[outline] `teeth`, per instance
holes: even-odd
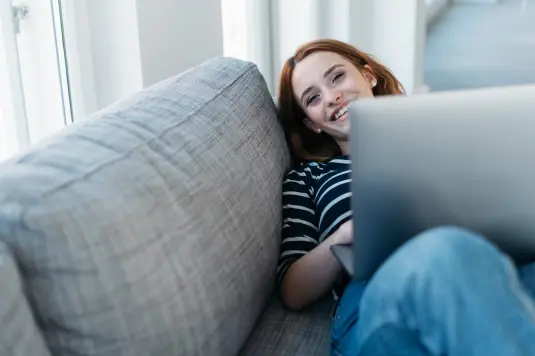
[[[343,115],[347,112],[348,112],[348,108],[347,106],[343,108],[338,111],[335,115],[335,120],[337,120]]]

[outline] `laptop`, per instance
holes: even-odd
[[[354,220],[354,244],[332,246],[332,251],[350,275],[357,280],[368,279],[387,258],[403,243],[427,229],[447,225],[467,228],[488,238],[518,263],[535,261],[535,99],[535,85],[520,86],[433,93],[423,95],[386,97],[356,101],[350,105],[352,178],[352,205]]]

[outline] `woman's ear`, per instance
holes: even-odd
[[[365,65],[364,68],[362,75],[363,73],[363,75],[369,83],[372,89],[377,85],[377,78],[373,70],[369,65]]]
[[[304,118],[303,121],[303,122],[307,128],[317,133],[321,133],[322,131],[317,125],[313,123],[313,121],[308,118]]]

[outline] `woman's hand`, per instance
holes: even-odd
[[[349,244],[353,242],[353,220],[349,220],[342,224],[335,232],[333,238],[334,236],[333,242],[336,244]]]

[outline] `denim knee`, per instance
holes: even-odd
[[[463,278],[466,271],[476,269],[484,265],[479,263],[482,257],[501,263],[501,255],[495,247],[481,236],[466,229],[455,227],[438,227],[426,231],[416,236],[402,246],[384,263],[371,280],[368,292],[362,297],[366,299],[366,294],[385,293],[392,295],[399,295],[401,289],[407,290],[407,283],[412,284],[414,288],[418,285],[432,281],[437,281],[445,288]]]
[[[423,326],[430,330],[444,320],[462,295],[470,294],[470,290],[475,281],[481,285],[485,278],[500,278],[499,274],[504,271],[504,258],[497,248],[481,236],[465,229],[454,227],[439,227],[423,232],[401,246],[378,270],[368,283],[361,300],[361,312],[357,335],[357,345],[364,345],[374,332],[385,325],[398,325],[411,331]]]
[[[430,229],[416,236],[399,249],[392,258],[392,263],[397,265],[399,272],[403,274],[403,270],[411,274],[411,269],[416,269],[421,273],[432,273],[439,272],[443,274],[447,272],[451,273],[458,272],[460,273],[474,263],[473,260],[478,256],[491,254],[499,257],[498,250],[489,242],[481,236],[464,228],[444,226]]]

